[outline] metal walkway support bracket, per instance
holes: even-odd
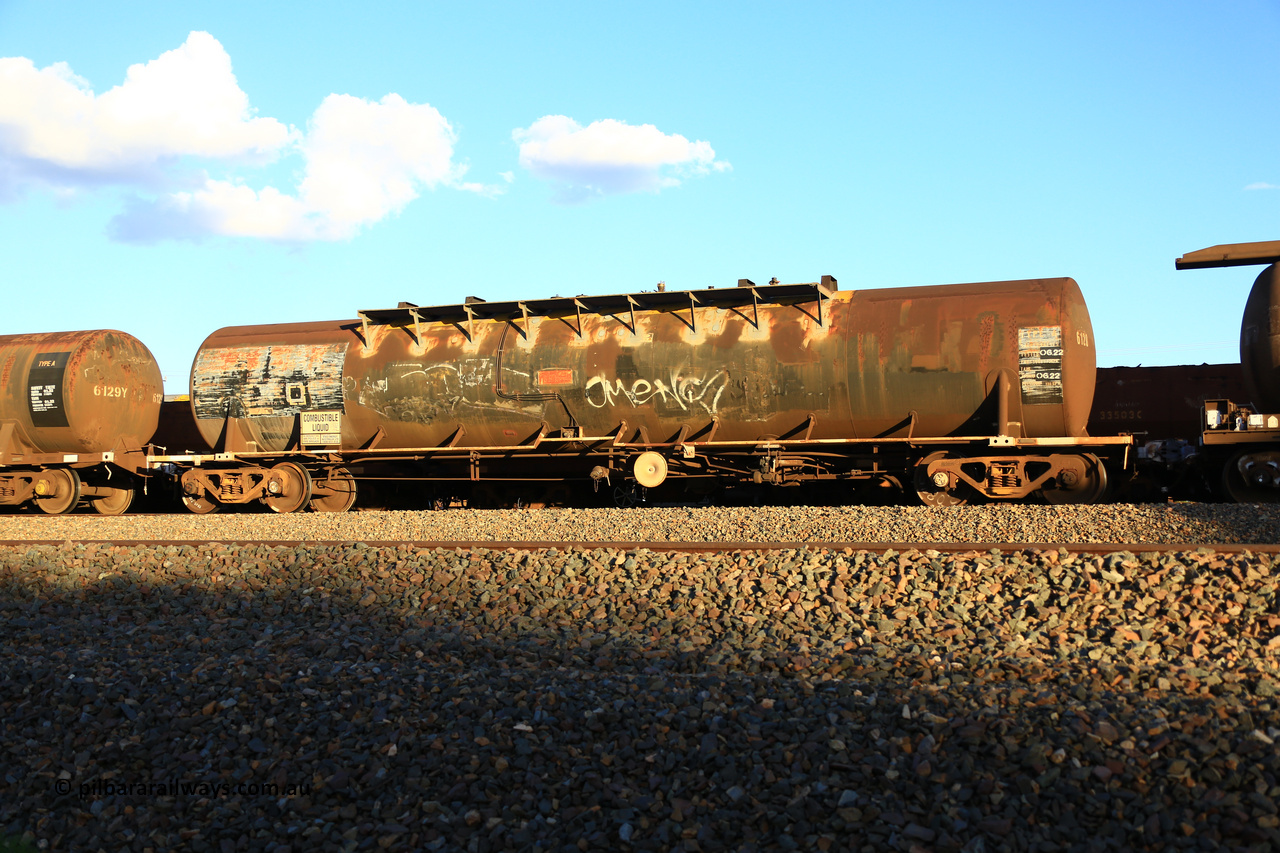
[[[819,284],[813,285],[816,304],[816,313],[811,313],[801,306],[805,303],[796,303],[797,309],[817,322],[820,327],[825,325],[823,305],[824,301],[829,300],[837,287],[836,279],[829,275],[823,275]]]
[[[637,326],[635,310],[638,304],[632,296],[626,295],[627,308],[631,321],[629,325],[616,314],[612,315],[627,328],[634,336],[637,331]]]
[[[505,320],[515,328],[522,338],[528,340],[528,326],[530,313],[526,302],[519,302],[518,306],[520,310],[521,319],[523,320],[524,326],[522,327],[515,317],[510,317]]]
[[[760,305],[792,305],[821,324],[826,325],[828,312],[824,303],[831,299],[837,285],[835,277],[824,275],[817,283],[755,285],[747,279],[739,280],[739,287],[637,293],[488,302],[469,296],[463,303],[423,307],[404,302],[394,309],[371,309],[358,312],[361,332],[367,345],[373,326],[402,327],[420,343],[430,323],[456,326],[471,342],[474,338],[476,322],[487,320],[512,324],[526,337],[531,317],[555,317],[569,325],[579,337],[584,337],[583,314],[615,318],[633,334],[638,332],[637,311],[672,313],[693,331],[697,331],[697,310],[704,308],[726,309],[739,314],[756,328],[760,327]],[[811,310],[803,306],[816,302],[816,307]],[[686,309],[690,312],[687,318],[682,313]]]
[[[752,325],[755,329],[759,330],[759,319],[758,310],[760,297],[755,284],[749,279],[738,279],[738,287],[747,289],[751,296],[752,315],[749,318],[739,306],[730,306],[729,310],[741,316],[744,320]]]
[[[692,291],[688,291],[690,318],[686,324],[693,333],[696,334],[696,308],[699,301]],[[684,318],[678,313],[674,315],[683,322]]]

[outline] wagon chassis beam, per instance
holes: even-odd
[[[344,465],[399,461],[445,461],[451,458],[466,460],[478,453],[482,459],[540,458],[605,455],[612,452],[627,455],[652,450],[700,456],[711,455],[756,455],[773,453],[846,456],[850,454],[921,453],[931,449],[953,448],[960,454],[988,447],[998,447],[1007,454],[1024,454],[1055,450],[1080,451],[1127,451],[1132,445],[1132,436],[1085,437],[1074,439],[1029,439],[983,436],[912,438],[760,440],[658,442],[648,441],[619,441],[617,432],[605,436],[551,437],[534,432],[534,441],[525,444],[460,446],[450,445],[388,449],[261,451],[147,456],[138,473],[168,464],[190,467],[209,465],[268,464],[293,459],[308,465]],[[990,458],[1010,458],[1004,454]]]
[[[689,429],[680,429],[669,442],[622,441],[631,427],[624,422],[610,435],[568,438],[544,436],[545,424],[523,444],[462,447],[455,444],[394,450],[248,452],[149,457],[149,467],[174,466],[187,505],[214,503],[244,504],[259,500],[277,509],[282,504],[300,509],[308,500],[352,494],[354,480],[395,480],[425,482],[589,482],[615,473],[627,481],[639,476],[638,462],[649,457],[662,471],[656,483],[713,479],[741,484],[792,486],[808,482],[864,481],[913,475],[931,480],[944,490],[968,490],[993,500],[1015,500],[1091,480],[1088,457],[1097,465],[1127,459],[1132,437],[1021,439],[1002,435],[933,438],[809,439],[816,418],[803,423],[805,438],[794,440],[689,441]],[[527,471],[516,477],[508,475],[513,460],[549,466],[550,473]],[[417,469],[390,473],[379,468],[408,463]],[[307,488],[304,500],[281,498]]]

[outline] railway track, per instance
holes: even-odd
[[[803,541],[779,542],[555,541],[357,540],[370,548],[461,551],[573,551],[598,550],[701,554],[741,552],[802,551],[821,552],[920,552],[933,551],[945,554],[1045,552],[1050,551],[1079,555],[1100,555],[1118,553],[1169,554],[1205,550],[1226,554],[1280,554],[1280,543],[1249,544],[1159,543],[987,542],[825,542]],[[229,547],[256,546],[295,548],[301,547],[332,548],[351,544],[353,540],[242,539],[117,539],[83,538],[79,539],[34,539],[0,540],[0,546],[11,547],[61,544],[67,542],[83,545],[107,545],[121,547],[196,547],[214,544]]]
[[[1166,504],[1078,506],[991,505],[968,507],[777,506],[502,509],[451,509],[431,511],[374,511],[355,513],[239,513],[101,516],[80,514],[53,517],[35,514],[0,515],[0,543],[89,542],[188,544],[210,542],[308,544],[361,542],[380,546],[406,544],[416,548],[482,547],[492,549],[607,548],[703,552],[734,550],[851,549],[868,551],[933,549],[941,552],[1036,549],[1074,552],[1171,551],[1201,548],[1264,551],[1280,545],[1280,506],[1170,503]]]

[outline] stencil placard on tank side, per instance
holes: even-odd
[[[330,343],[246,346],[204,349],[199,352],[193,371],[192,388],[193,408],[197,419],[208,419],[291,416],[303,411],[343,410],[342,375],[347,345]]]
[[[1061,404],[1063,400],[1062,370],[1063,352],[1061,326],[1022,327],[1018,331],[1019,355],[1019,372],[1022,403],[1027,404]]]
[[[66,367],[70,355],[69,351],[56,353],[40,353],[35,355],[28,372],[28,401],[32,425],[38,428],[51,427],[68,427],[69,423],[63,397],[63,387]]]

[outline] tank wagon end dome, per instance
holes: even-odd
[[[106,329],[0,336],[0,421],[13,423],[21,441],[38,453],[97,453],[142,447],[156,431],[163,394],[161,371],[151,351],[137,338],[120,330]]]
[[[349,345],[357,341],[361,322],[355,318],[327,321],[222,327],[209,334],[197,350],[190,373],[190,404],[201,438],[211,447],[218,447],[229,418],[237,421],[238,438],[263,451],[285,449],[291,441],[296,413],[305,410],[343,411],[343,366]]]

